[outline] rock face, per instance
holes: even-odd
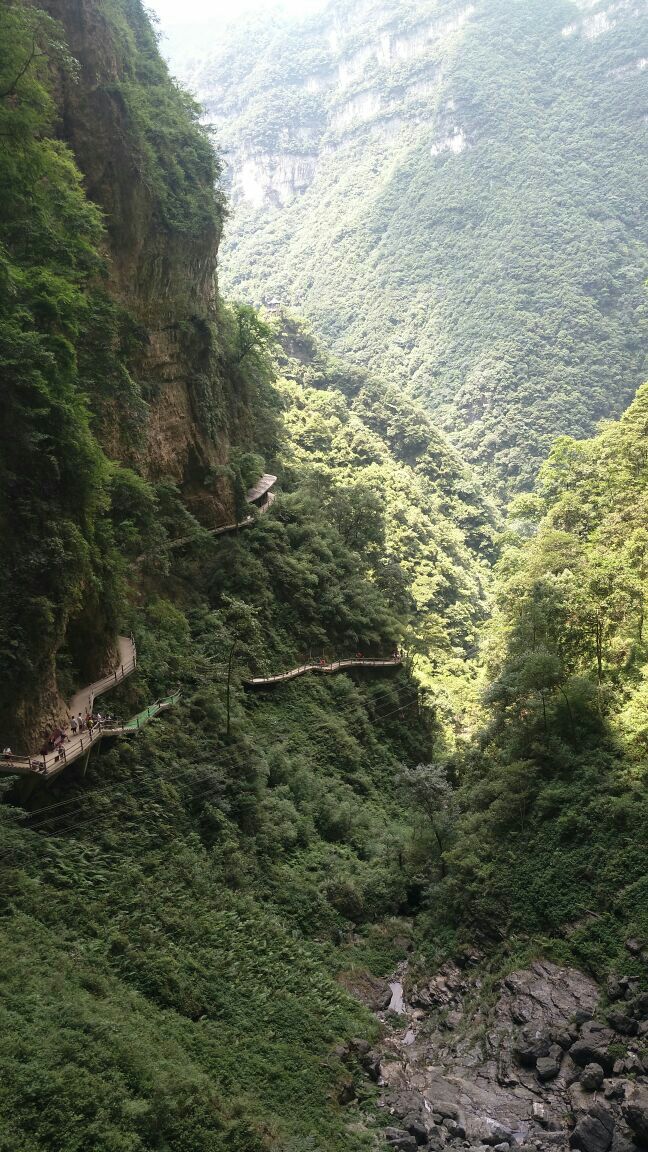
[[[216,274],[221,223],[218,214],[205,209],[214,197],[211,172],[205,173],[203,210],[199,222],[175,226],[165,218],[164,196],[142,173],[142,163],[132,137],[131,114],[120,91],[135,65],[126,58],[110,18],[92,0],[45,0],[43,7],[63,26],[70,49],[80,66],[73,83],[62,74],[57,95],[62,133],[83,173],[87,194],[106,213],[111,295],[130,315],[138,330],[129,369],[147,399],[140,415],[141,444],[135,447],[123,429],[120,409],[108,411],[99,435],[108,454],[133,467],[152,480],[172,479],[180,486],[193,511],[209,528],[232,519],[234,503],[229,484],[217,479],[208,491],[204,478],[221,470],[229,456],[229,438],[224,418],[208,420],[205,392],[210,394],[213,407],[225,413],[232,407],[217,365],[215,338],[218,324]],[[149,30],[143,15],[132,6],[130,35],[146,49]],[[189,214],[190,208],[179,202],[174,211]]]
[[[638,1143],[648,1147],[648,1083],[634,1083],[626,1090],[624,1103],[622,1109],[623,1115]]]
[[[514,1148],[533,1150],[576,1149],[585,1152],[636,1152],[648,1142],[648,1079],[641,1061],[641,1038],[632,1041],[633,1029],[618,1033],[601,1019],[598,988],[592,979],[577,971],[538,961],[523,971],[513,973],[502,982],[495,1004],[486,1011],[479,1006],[480,979],[469,963],[445,965],[431,980],[406,988],[403,1010],[409,1019],[406,1030],[388,1033],[381,1065],[383,1093],[381,1103],[389,1116],[390,1129],[413,1136],[418,1147],[439,1150],[453,1147],[508,1152]],[[637,994],[626,981],[623,1014],[640,1031],[648,1013],[648,998]],[[613,1072],[620,1045],[628,1047],[620,1074]],[[634,1083],[624,1077],[628,1062],[633,1066]]]

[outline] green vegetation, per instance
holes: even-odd
[[[167,152],[181,122],[163,109],[176,100],[159,63],[143,66],[154,50],[138,5],[103,6],[105,40],[98,39],[103,93],[110,44],[129,126],[121,145],[134,146],[152,196],[150,212],[131,212],[141,189],[114,141],[113,97],[98,119],[94,154],[86,128],[88,42],[73,22],[65,25],[79,52],[80,70],[68,54],[62,29],[39,10],[15,3],[2,9],[3,73],[1,184],[3,194],[2,399],[2,535],[3,733],[28,745],[57,693],[69,694],[101,668],[116,628],[133,628],[138,639],[139,674],[112,695],[110,708],[133,717],[178,685],[182,701],[131,739],[97,747],[86,771],[74,766],[49,786],[4,782],[0,809],[3,948],[0,1147],[22,1152],[173,1148],[237,1149],[362,1148],[373,1125],[370,1090],[358,1076],[358,1100],[343,1108],[350,1072],[333,1052],[336,1041],[376,1029],[369,1013],[343,990],[370,966],[387,975],[399,954],[400,919],[415,910],[418,889],[405,860],[409,831],[400,773],[448,742],[444,697],[435,710],[408,670],[295,682],[270,698],[244,694],[243,681],[252,672],[290,666],[309,651],[387,653],[407,635],[418,660],[427,660],[432,635],[453,690],[465,678],[463,663],[485,610],[484,576],[492,549],[494,514],[465,469],[413,404],[324,356],[292,321],[283,338],[301,351],[281,353],[282,380],[274,387],[272,330],[249,307],[222,304],[182,318],[182,300],[197,298],[199,275],[170,255],[176,243],[189,250],[203,228],[192,171],[186,148],[176,150],[185,177],[177,182]],[[167,269],[184,269],[185,281],[172,281],[195,442],[228,449],[196,461],[180,484],[172,452],[170,475],[147,475],[145,451],[165,395],[145,350],[159,337],[160,314],[150,312],[152,234]],[[283,470],[285,492],[251,530],[216,539],[203,532],[196,502],[228,490],[236,513],[247,512],[244,490],[269,466]],[[130,191],[107,228],[85,191],[76,160],[89,183],[101,155],[111,155]],[[54,89],[63,100],[73,149],[55,139]],[[133,227],[142,228],[141,262],[125,259]],[[218,197],[203,207],[217,232]],[[92,185],[99,203],[110,204],[107,183]],[[114,291],[126,267],[134,273],[126,292]],[[160,108],[156,134],[147,109]]]
[[[465,930],[499,934],[515,947],[531,936],[539,948],[587,966],[600,976],[616,964],[629,967],[622,941],[631,934],[646,938],[648,897],[645,863],[648,847],[646,687],[648,664],[644,623],[646,588],[646,440],[648,388],[644,386],[624,416],[590,441],[559,440],[540,474],[536,496],[521,498],[513,510],[515,528],[506,536],[496,578],[498,604],[485,646],[488,685],[484,699],[486,721],[480,741],[446,768],[458,786],[456,798],[462,808],[454,824],[454,845],[444,852],[447,876],[438,889],[436,867],[431,888],[432,909],[445,900]]]
[[[446,736],[451,742],[470,679],[470,665],[465,661],[474,654],[480,625],[486,615],[489,565],[493,557],[497,515],[461,460],[432,426],[421,407],[396,389],[325,354],[302,323],[284,316],[279,327],[284,355],[280,358],[278,388],[284,403],[284,420],[288,441],[282,457],[285,482],[302,471],[309,491],[348,545],[362,548],[372,563],[374,584],[394,598],[408,618],[407,645],[415,660],[419,681],[432,692],[435,703],[447,722]],[[366,635],[360,632],[351,650],[366,647]]]
[[[271,324],[246,304],[226,304],[214,293],[213,274],[223,211],[215,162],[193,105],[170,80],[137,0],[71,6],[50,0],[43,9],[19,1],[0,8],[0,346],[0,545],[0,723],[5,741],[25,743],[63,714],[61,700],[107,666],[116,629],[135,631],[138,672],[112,692],[109,707],[119,716],[148,718],[151,701],[173,697],[174,705],[127,739],[103,738],[90,756],[51,781],[6,778],[0,785],[0,947],[0,1152],[195,1152],[362,1152],[378,1126],[373,1085],[340,1055],[340,1042],[377,1035],[376,1018],[348,991],[390,974],[413,937],[421,964],[465,939],[504,940],[509,960],[536,950],[575,960],[602,974],[617,963],[624,934],[644,935],[648,663],[645,620],[648,389],[593,441],[558,440],[533,492],[517,498],[507,530],[469,469],[401,383],[329,356],[303,323],[285,314]],[[383,654],[405,645],[403,667],[300,679],[265,694],[245,690],[249,676],[289,668],[308,655]],[[276,501],[252,526],[217,537],[208,529],[251,514],[244,492],[269,468],[279,475]],[[283,141],[290,103],[274,102],[266,129]],[[316,133],[322,101],[301,102],[303,139]],[[331,57],[316,45],[300,57],[305,67],[324,72]],[[375,361],[380,347],[369,294],[362,310]],[[617,326],[621,299],[611,290],[608,322]],[[411,60],[399,65],[403,85],[417,70]],[[555,425],[547,419],[529,458]],[[604,384],[593,361],[592,396]],[[626,339],[615,363],[630,363]],[[277,83],[269,51],[267,84]]]
[[[257,303],[274,297],[305,314],[340,355],[410,389],[493,490],[504,495],[529,486],[556,435],[591,436],[599,419],[620,413],[646,374],[641,335],[646,258],[645,125],[636,111],[642,103],[641,45],[648,35],[646,16],[630,6],[619,8],[606,31],[593,35],[606,4],[583,7],[565,0],[480,0],[459,30],[452,31],[466,6],[453,3],[380,6],[379,13],[342,3],[313,18],[298,39],[290,26],[242,33],[190,78],[206,96],[235,171],[252,157],[279,156],[305,153],[317,161],[311,186],[280,208],[283,184],[269,189],[264,207],[238,202],[228,223],[223,282],[227,290]],[[304,84],[315,82],[319,110],[310,117],[310,139],[304,139]],[[376,55],[385,37],[394,46],[391,59]],[[338,28],[339,49],[332,51],[327,35]],[[279,102],[283,119],[277,122],[273,102]],[[312,63],[315,47],[324,59]]]

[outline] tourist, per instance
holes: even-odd
[[[83,731],[85,727],[85,723],[81,713],[79,713],[78,716],[78,726],[79,732],[83,732]]]
[[[75,736],[77,735],[78,727],[78,722],[75,716],[72,716],[71,723],[71,727],[72,735]]]
[[[93,728],[93,721],[92,717],[89,712],[86,713],[85,722],[86,729],[91,733]]]
[[[5,760],[11,760],[13,757],[12,748],[8,746],[3,749],[3,756]]]

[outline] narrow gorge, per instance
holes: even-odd
[[[159,0],[149,12],[139,0],[6,0],[0,7],[0,777],[0,1152],[640,1152],[648,1147],[648,653],[645,624],[648,534],[648,387],[645,374],[646,0],[335,0],[237,8]]]

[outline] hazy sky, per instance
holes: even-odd
[[[147,6],[154,10],[160,18],[162,28],[177,24],[187,25],[193,22],[204,24],[207,20],[222,23],[231,23],[238,17],[252,11],[262,11],[282,7],[289,12],[297,15],[306,14],[323,6],[325,0],[148,0]]]

